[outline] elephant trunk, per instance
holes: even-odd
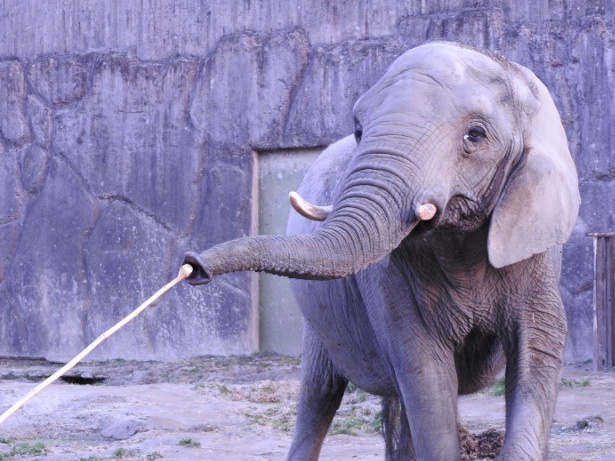
[[[357,160],[346,181],[339,199],[320,229],[308,234],[281,236],[259,236],[240,238],[217,245],[202,253],[187,253],[184,262],[192,265],[195,269],[188,281],[193,284],[208,283],[214,276],[237,271],[261,271],[289,277],[322,280],[343,277],[356,272],[379,260],[397,247],[421,219],[431,219],[435,213],[421,214],[422,207],[406,194],[400,194],[398,190],[407,190],[407,184],[400,184],[384,178],[401,178],[405,176],[382,170],[385,163],[381,161],[375,166],[364,160],[370,155],[365,154],[362,161]]]
[[[216,276],[231,272],[242,271],[262,271],[288,277],[310,279],[331,279],[345,276],[362,268],[365,264],[339,254],[343,246],[345,254],[353,244],[343,237],[339,238],[325,231],[312,234],[289,236],[259,236],[236,239],[215,246],[200,254],[190,252],[186,254],[185,261],[196,268],[189,280],[193,284],[206,283]]]

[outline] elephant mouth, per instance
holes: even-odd
[[[472,232],[482,227],[485,223],[486,219],[486,215],[477,201],[463,195],[454,195],[448,202],[441,216],[436,216],[437,219],[434,227],[449,230],[454,230],[462,232]]]
[[[413,228],[410,234],[411,237],[415,237],[422,238],[431,233],[439,230],[461,232],[473,232],[483,227],[487,219],[486,213],[478,202],[464,195],[453,195],[442,207],[438,207],[437,211],[431,220],[420,220]]]

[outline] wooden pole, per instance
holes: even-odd
[[[178,276],[159,290],[152,296],[131,313],[102,334],[93,342],[68,363],[48,378],[38,385],[29,393],[17,402],[0,416],[0,425],[32,398],[71,369],[100,344],[124,326],[157,300],[172,287],[187,277],[192,273],[193,269],[189,264],[185,264],[180,269]]]
[[[615,232],[596,232],[586,234],[594,239],[594,321],[593,330],[594,336],[593,340],[594,354],[594,369],[599,370],[609,370],[615,367]]]

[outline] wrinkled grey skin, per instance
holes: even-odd
[[[397,59],[378,83],[359,99],[354,110],[358,131],[326,149],[306,176],[298,192],[313,204],[333,204],[332,214],[320,224],[291,213],[288,236],[256,236],[226,242],[200,254],[188,253],[185,261],[196,267],[190,283],[205,283],[218,274],[242,270],[264,271],[295,278],[294,289],[306,321],[300,399],[294,436],[288,460],[317,460],[323,439],[349,381],[371,393],[400,398],[404,409],[397,458],[448,461],[460,458],[457,430],[457,395],[481,390],[506,365],[506,440],[499,460],[544,460],[562,365],[566,323],[558,288],[561,244],[569,237],[579,206],[577,177],[557,111],[544,85],[526,68],[451,43],[430,43],[411,50]],[[433,220],[418,222],[413,217],[418,204],[435,203],[438,211]]]

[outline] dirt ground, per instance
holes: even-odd
[[[131,460],[283,460],[290,443],[298,387],[299,363],[297,359],[279,356],[223,357],[207,357],[171,363],[118,361],[80,365],[70,372],[65,381],[50,386],[0,426],[0,461],[9,459],[91,461],[118,459]],[[615,460],[615,373],[597,373],[577,368],[565,370],[550,440],[550,460]],[[380,399],[350,386],[323,448],[321,460],[384,460],[384,444],[379,433]],[[29,360],[0,360],[0,413],[32,389],[35,383],[59,369],[61,365]],[[492,428],[504,430],[504,402],[496,387],[488,391],[459,399],[460,422],[473,434]]]

